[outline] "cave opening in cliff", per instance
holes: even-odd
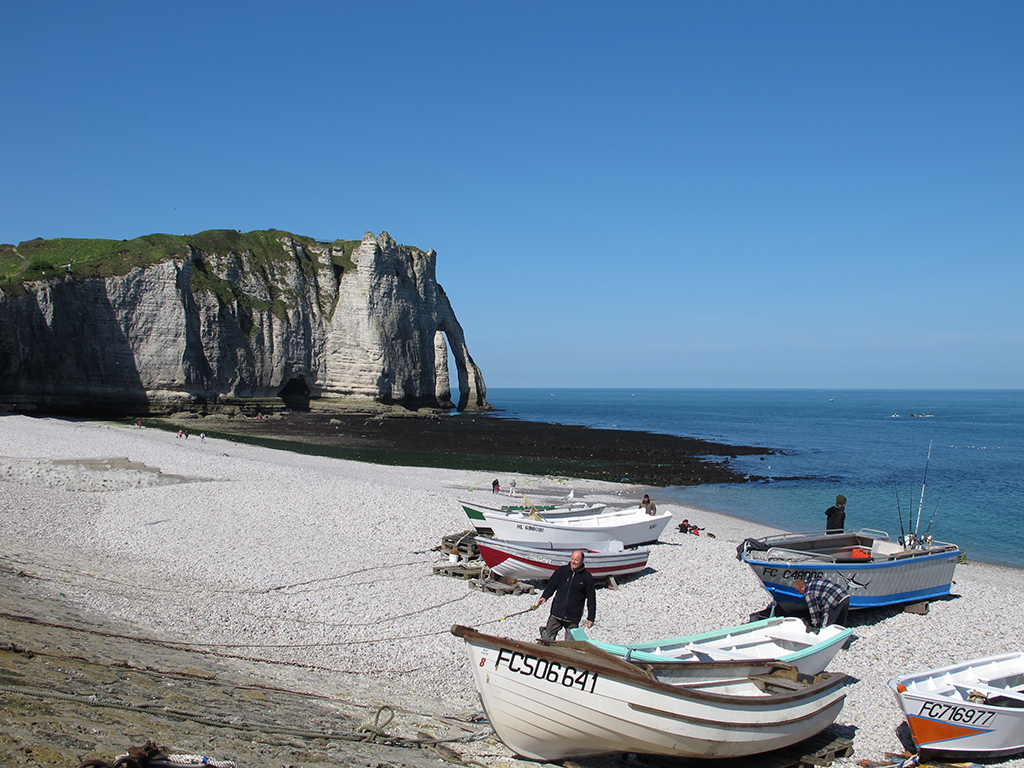
[[[449,389],[452,406],[454,407],[450,410],[457,411],[457,404],[461,402],[461,390],[459,384],[458,367],[454,355],[449,348],[447,361],[448,365]]]
[[[310,405],[311,390],[304,378],[300,376],[290,379],[283,389],[277,394],[284,402],[285,406],[291,410],[302,411],[309,411]]]

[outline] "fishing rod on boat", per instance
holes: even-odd
[[[893,482],[898,514],[901,530],[900,544],[905,546],[906,536],[903,523],[897,485],[894,470],[892,470],[892,478]]]
[[[924,474],[922,481],[922,488],[917,521],[915,525],[914,538],[916,541],[919,528],[922,511],[928,470],[930,462],[930,458],[932,450],[932,441],[930,441]]]
[[[937,502],[928,526],[926,530],[925,539],[927,540],[929,536],[930,529],[932,525],[936,516],[939,505],[944,494],[945,488],[945,484],[940,492],[939,500]]]

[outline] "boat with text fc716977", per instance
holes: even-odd
[[[864,529],[860,531],[789,533],[758,539],[747,539],[738,547],[737,556],[750,567],[782,610],[788,612],[806,611],[805,600],[792,584],[796,578],[824,578],[837,583],[849,592],[851,610],[924,601],[949,594],[960,551],[956,545],[925,539],[910,547],[891,541],[886,532]]]
[[[760,666],[744,661],[636,664],[604,652],[588,643],[530,643],[484,634],[468,627],[454,626],[451,632],[465,641],[474,680],[490,723],[501,740],[514,752],[529,759],[547,761],[619,752],[645,753],[685,757],[739,757],[773,750],[800,742],[832,724],[844,706],[846,675],[825,673],[809,679],[782,662],[763,662]]]
[[[574,640],[588,641],[600,649],[635,662],[660,661],[675,661],[680,662],[770,659],[792,664],[800,673],[814,675],[823,671],[852,635],[852,630],[838,625],[828,625],[816,633],[809,631],[801,619],[793,617],[774,617],[741,625],[678,638],[642,642],[625,645],[606,643],[589,638],[585,630],[579,627],[569,631]]]
[[[971,660],[944,667],[892,678],[887,682],[905,715],[915,744],[920,750],[951,755],[968,755],[978,757],[1003,757],[1024,752],[1024,653],[1014,652]]]
[[[526,580],[533,579],[548,579],[557,567],[567,564],[573,550],[579,549],[584,552],[586,570],[598,579],[640,572],[648,565],[649,549],[642,547],[626,549],[619,541],[591,542],[586,544],[565,546],[552,544],[548,542],[510,542],[481,536],[474,540],[483,559],[493,574],[504,577]]]

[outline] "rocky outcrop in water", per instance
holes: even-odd
[[[457,367],[460,409],[488,410],[484,380],[466,345],[464,333],[435,274],[436,253],[399,245],[384,231],[377,238],[368,232],[347,259],[339,260],[337,245],[302,242],[281,232],[279,258],[256,258],[251,251],[208,252],[192,245],[182,256],[114,277],[77,280],[70,277],[27,284],[24,296],[0,295],[0,404],[12,409],[73,412],[164,413],[186,409],[212,409],[231,401],[283,398],[290,406],[302,408],[310,399],[372,401],[416,407],[452,408],[449,349]]]

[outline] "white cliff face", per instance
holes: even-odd
[[[436,253],[399,248],[386,232],[375,238],[368,232],[351,257],[356,266],[355,274],[341,282],[337,304],[330,326],[327,352],[328,380],[332,382],[332,395],[360,396],[393,401],[450,400],[447,352],[442,355],[437,350],[438,338],[447,334],[458,369],[462,400],[458,408],[486,408],[486,391],[482,378],[466,347],[463,334],[445,294],[435,280]]]
[[[435,275],[436,253],[401,247],[385,232],[376,238],[369,232],[350,258],[356,267],[343,272],[334,262],[331,245],[311,247],[281,236],[282,259],[256,261],[249,253],[214,254],[193,250],[184,261],[169,261],[115,278],[37,284],[25,297],[0,299],[0,404],[77,409],[99,408],[165,411],[227,397],[273,398],[284,390],[324,398],[341,397],[421,406],[452,407],[446,340],[459,368],[460,409],[488,409],[485,384],[466,347],[463,331]]]

